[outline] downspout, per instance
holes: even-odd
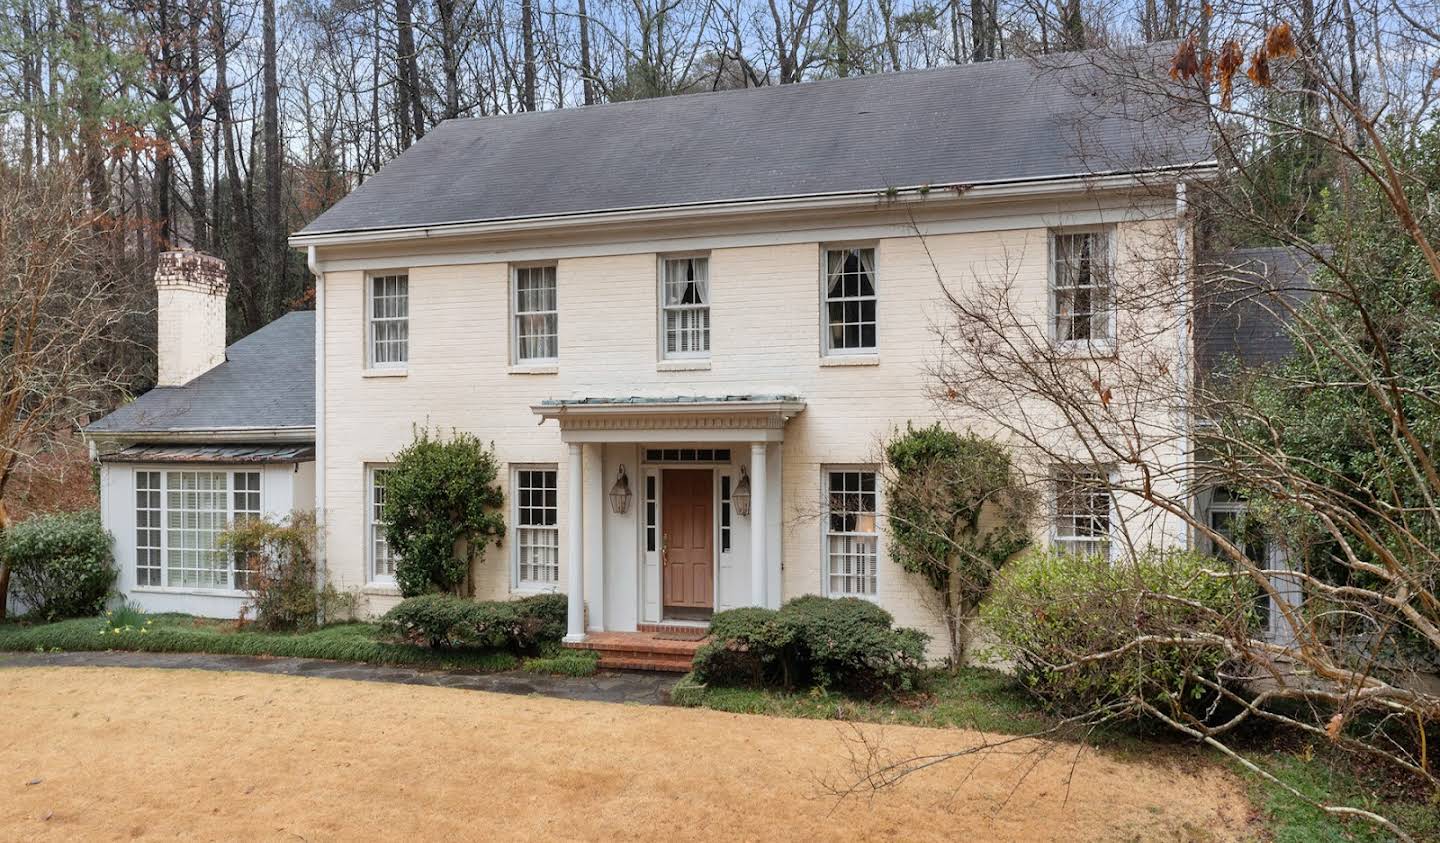
[[[1196,458],[1192,433],[1193,415],[1190,405],[1193,397],[1191,390],[1193,357],[1194,325],[1193,291],[1195,283],[1192,250],[1192,222],[1185,181],[1181,180],[1176,183],[1175,191],[1177,271],[1180,280],[1178,301],[1177,382],[1181,456],[1184,461],[1182,475],[1186,493],[1192,493],[1195,487],[1194,476]],[[1194,545],[1194,531],[1186,526],[1185,539],[1187,550]]]
[[[317,247],[313,245],[307,247],[307,266],[315,280],[315,439],[316,465],[314,481],[314,512],[316,536],[315,542],[317,595],[323,592],[328,583],[328,566],[326,548],[326,470],[325,379],[325,289],[323,272],[317,254]],[[323,603],[317,606],[322,624],[328,619],[323,616],[324,608]]]

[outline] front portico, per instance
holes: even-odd
[[[567,533],[565,540],[569,603],[566,643],[584,642],[588,633],[627,632],[662,625],[704,625],[712,612],[739,606],[778,606],[781,598],[781,451],[787,421],[804,410],[804,401],[793,395],[741,395],[720,397],[596,398],[550,400],[531,406],[542,421],[554,419],[568,451]],[[632,494],[627,506],[616,488],[622,474]]]

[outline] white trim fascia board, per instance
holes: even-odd
[[[1140,171],[1120,171],[1068,174],[1031,179],[973,183],[946,183],[780,197],[761,197],[694,204],[579,212],[530,217],[462,221],[424,226],[302,233],[289,237],[291,247],[340,245],[349,243],[423,239],[490,233],[504,233],[588,224],[619,223],[646,223],[669,219],[702,217],[752,212],[759,209],[792,211],[873,205],[877,200],[887,204],[922,202],[943,198],[947,201],[1004,198],[1154,187],[1157,178],[1166,183],[1180,177],[1191,177],[1217,169],[1215,160]]]
[[[315,441],[315,427],[291,428],[256,427],[245,428],[178,429],[163,431],[123,431],[83,432],[84,438],[101,444],[110,444],[124,442],[205,443],[223,442],[228,443],[240,442],[249,443],[267,442],[310,443]]]
[[[711,251],[723,249],[843,241],[875,241],[891,238],[931,236],[1149,221],[1168,217],[1173,211],[1173,199],[1166,203],[1145,203],[1112,209],[1091,208],[1045,213],[1032,211],[1010,215],[988,214],[982,217],[928,221],[918,219],[879,223],[824,225],[775,229],[756,225],[755,230],[730,233],[663,235],[631,240],[499,248],[494,250],[432,251],[335,258],[326,262],[327,271],[372,271],[448,266],[560,260],[675,251]]]
[[[556,418],[622,415],[725,415],[748,416],[770,414],[778,414],[787,419],[803,411],[806,405],[804,401],[776,401],[730,402],[718,402],[630,403],[621,402],[602,404],[531,404],[531,411],[544,419]]]

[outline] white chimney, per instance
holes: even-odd
[[[155,276],[158,318],[158,386],[182,386],[225,360],[227,278],[225,264],[221,259],[191,250],[180,250],[160,253]]]

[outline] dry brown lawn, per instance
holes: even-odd
[[[436,688],[235,673],[96,668],[0,669],[0,840],[180,839],[500,839],[774,840],[778,839],[1229,840],[1248,838],[1250,808],[1230,775],[1193,764],[1124,761],[1069,746],[1045,754],[1037,741],[933,769],[881,794],[838,802],[818,782],[846,780],[851,772],[845,729],[834,723],[726,714],[708,711],[577,702]],[[959,749],[980,737],[964,731],[890,727],[868,730],[890,751]]]

